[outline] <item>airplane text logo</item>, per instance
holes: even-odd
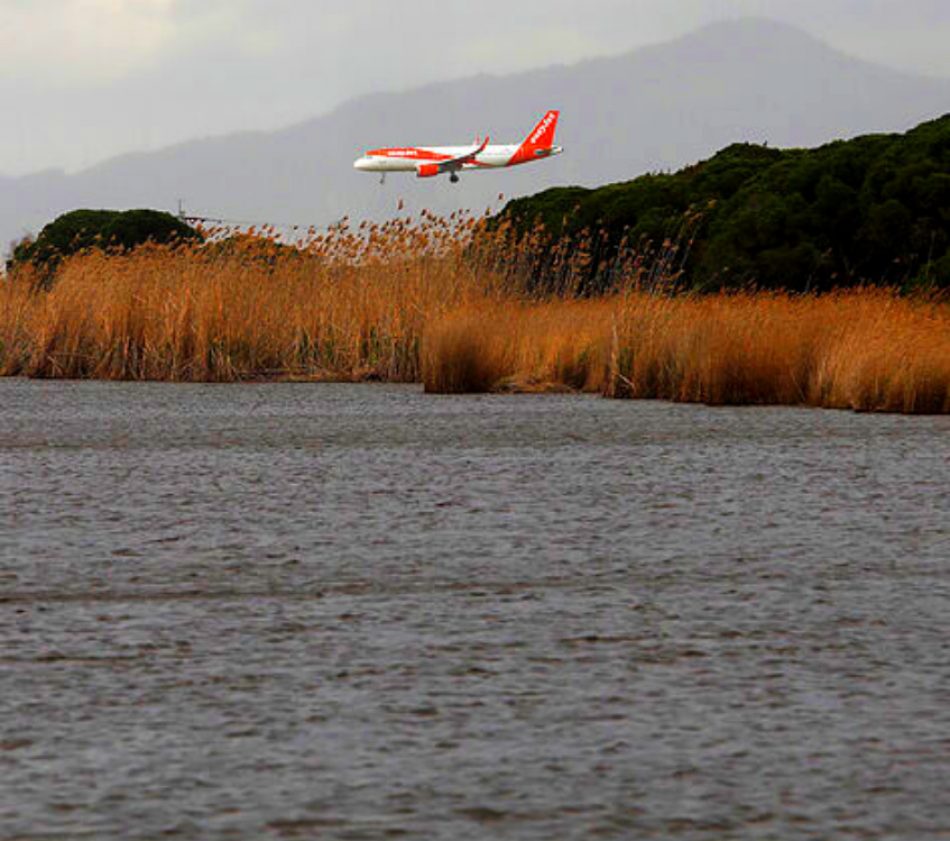
[[[547,116],[539,125],[534,133],[531,137],[529,142],[533,144],[537,142],[538,138],[542,136],[556,117],[553,113]]]

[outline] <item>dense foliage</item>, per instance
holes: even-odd
[[[26,240],[14,248],[8,268],[21,263],[29,263],[51,270],[66,256],[95,247],[106,249],[127,250],[148,242],[159,244],[200,240],[201,236],[196,230],[169,213],[146,209],[124,211],[79,209],[64,214],[45,226],[35,240]]]
[[[610,286],[616,256],[628,248],[659,254],[683,286],[699,289],[747,287],[821,291],[865,283],[950,288],[950,114],[901,135],[871,135],[810,150],[781,150],[747,144],[732,145],[708,160],[672,174],[654,174],[592,190],[576,187],[553,189],[509,203],[500,216],[511,221],[520,237],[540,235],[545,242],[567,239],[590,251],[584,286],[591,292]]]

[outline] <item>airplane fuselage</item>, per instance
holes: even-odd
[[[399,147],[367,151],[362,157],[355,161],[354,166],[357,170],[375,172],[416,172],[422,164],[436,164],[457,158],[470,151],[472,147],[452,146],[438,146],[436,147]],[[535,150],[533,156],[523,160],[513,161],[520,147],[518,143],[509,145],[489,145],[469,162],[462,163],[459,168],[464,171],[482,169],[503,168],[549,157],[559,154],[563,151],[562,147],[556,146],[546,149]]]
[[[553,142],[560,112],[552,110],[547,112],[527,137],[520,144],[490,145],[488,137],[469,146],[409,146],[380,148],[369,150],[352,164],[357,170],[381,173],[383,181],[387,172],[415,172],[418,177],[427,178],[447,173],[452,181],[458,181],[458,172],[505,168],[551,157],[559,154],[564,150]]]

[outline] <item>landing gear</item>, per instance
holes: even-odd
[[[450,174],[450,182],[453,183],[458,183],[460,179],[458,175],[455,171]]]
[[[385,171],[381,173],[379,184],[384,185],[386,181],[386,173]]]

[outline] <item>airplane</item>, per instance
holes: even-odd
[[[387,172],[416,172],[418,178],[428,178],[449,172],[451,183],[459,182],[459,172],[509,167],[547,158],[561,153],[563,148],[553,143],[559,115],[559,110],[550,110],[520,144],[504,145],[489,145],[489,137],[468,147],[394,147],[369,150],[352,164],[356,170],[382,173],[380,182],[384,183]]]

